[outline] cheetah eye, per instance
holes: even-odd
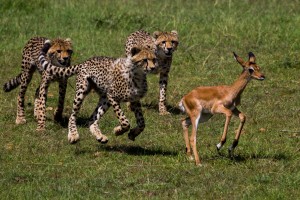
[[[165,44],[166,42],[167,41],[162,41],[162,44]]]
[[[172,44],[176,43],[176,41],[172,40],[171,42]]]
[[[61,53],[61,50],[58,50],[55,52],[60,53]]]
[[[144,62],[147,62],[149,60],[147,59],[143,59]]]

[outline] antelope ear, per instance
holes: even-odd
[[[245,63],[243,59],[240,57],[234,52],[233,52],[235,60],[241,65],[244,66],[244,62]]]
[[[249,52],[248,56],[249,54],[249,62],[255,63],[256,57],[255,59],[255,55],[251,52]]]
[[[137,47],[133,47],[131,50],[131,55],[132,57],[137,54],[141,51],[141,49]]]
[[[160,31],[155,31],[153,34],[153,36],[156,40],[158,37],[161,33]]]

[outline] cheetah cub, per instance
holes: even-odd
[[[17,111],[16,124],[22,124],[26,123],[25,114],[25,95],[29,84],[35,71],[39,72],[44,80],[49,84],[55,80],[50,77],[44,77],[43,72],[41,68],[38,63],[38,56],[47,38],[43,37],[34,37],[29,40],[23,49],[21,71],[17,76],[13,78],[8,81],[3,85],[3,89],[5,92],[9,92],[14,89],[20,85],[20,90],[18,95],[17,106]],[[59,67],[66,67],[70,66],[72,53],[73,53],[72,47],[72,43],[70,39],[62,39],[58,38],[53,40],[53,44],[49,50],[47,54],[47,59],[53,64]],[[61,122],[67,85],[67,79],[54,79],[59,82],[59,96],[58,105],[54,115],[54,119]],[[39,87],[36,91],[36,96],[34,106],[34,115],[37,116],[37,105],[39,104],[38,95]]]
[[[74,143],[79,140],[79,136],[76,125],[76,117],[79,111],[85,97],[89,92],[92,86],[99,94],[100,98],[97,106],[90,119],[89,126],[91,132],[99,142],[106,143],[108,139],[101,131],[98,126],[98,120],[103,116],[110,106],[112,106],[119,121],[120,125],[114,128],[114,133],[118,136],[126,132],[131,128],[128,120],[121,109],[120,104],[122,102],[131,102],[131,108],[134,113],[136,118],[137,126],[129,131],[128,135],[129,139],[133,140],[144,130],[145,126],[144,118],[142,112],[140,100],[147,93],[147,87],[146,72],[150,72],[156,69],[157,66],[155,53],[145,48],[132,47],[130,55],[125,58],[95,57],[91,58],[80,64],[71,66],[63,69],[55,66],[50,63],[44,58],[47,51],[51,46],[50,41],[47,41],[39,57],[39,61],[46,72],[54,76],[67,77],[77,74],[76,83],[76,93],[74,99],[72,112],[69,120],[68,129],[69,127],[68,139],[70,143]],[[40,98],[44,95],[44,91],[40,91]]]
[[[165,32],[155,31],[152,36],[147,32],[143,30],[140,30],[133,33],[128,36],[125,45],[125,52],[128,57],[130,53],[131,48],[137,46],[147,48],[151,50],[156,54],[158,62],[158,68],[152,72],[155,73],[159,73],[159,115],[171,114],[167,110],[167,99],[166,95],[168,82],[169,72],[171,68],[173,54],[176,50],[179,43],[179,39],[177,31]]]

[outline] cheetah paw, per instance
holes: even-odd
[[[68,135],[68,139],[69,143],[74,144],[79,141],[79,135],[76,131],[75,133],[69,133]]]
[[[170,115],[171,113],[165,110],[164,111],[160,111],[159,114],[159,115],[163,116],[164,115]]]
[[[123,134],[127,131],[128,131],[129,128],[123,128],[120,126],[118,126],[114,128],[114,132],[116,136],[119,136]]]
[[[23,117],[17,117],[16,120],[16,124],[20,125],[21,124],[25,124],[26,123],[26,119]]]
[[[98,137],[96,138],[98,142],[103,143],[101,144],[106,144],[108,142],[108,138],[104,135],[100,136],[102,137]]]

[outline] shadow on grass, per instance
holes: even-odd
[[[125,145],[111,146],[105,145],[101,145],[100,147],[99,145],[99,150],[102,150],[112,152],[116,152],[125,153],[129,155],[139,156],[140,155],[152,156],[154,155],[173,156],[177,156],[178,154],[178,152],[167,151],[159,149],[150,149],[139,146],[133,145],[128,145],[130,146]]]
[[[82,127],[88,128],[89,118],[79,117],[76,120],[76,125]],[[63,127],[64,128],[68,128],[68,125],[69,117],[64,116],[64,117],[57,122],[56,120],[55,123],[56,123]]]
[[[235,155],[232,157],[231,157],[227,154],[220,153],[210,158],[211,160],[220,159],[226,159],[231,160],[235,162],[245,162],[251,160],[265,160],[263,159],[270,160],[278,161],[283,160],[290,160],[290,157],[282,153],[270,154],[254,154],[256,153],[248,154],[244,154]]]
[[[263,154],[253,154],[255,153],[248,155],[238,155],[234,156],[233,160],[237,162],[244,162],[248,160],[260,160],[267,159],[279,161],[282,160],[290,160],[290,157],[282,153],[272,154],[267,154],[269,155]]]
[[[167,106],[167,111],[171,113],[172,114],[177,115],[181,114],[181,112],[179,108],[177,107],[172,106],[168,105]],[[158,104],[154,103],[150,102],[152,103],[146,103],[141,106],[145,107],[147,109],[151,109],[156,111],[157,113],[158,111]]]

